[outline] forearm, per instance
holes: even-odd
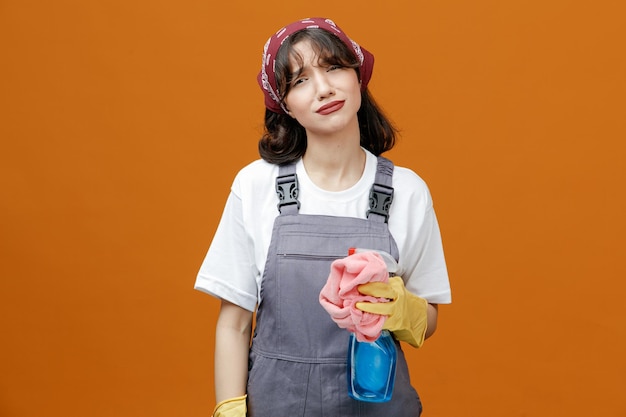
[[[426,339],[433,335],[436,330],[437,326],[438,316],[438,304],[428,304],[427,311],[427,327],[425,335],[425,339]]]
[[[227,399],[244,395],[246,391],[248,368],[248,359],[252,320],[252,313],[223,300],[216,328],[215,357],[215,395],[217,403]]]

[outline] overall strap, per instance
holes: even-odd
[[[379,155],[377,163],[377,168],[374,183],[370,189],[369,204],[369,209],[367,212],[367,218],[374,221],[387,223],[389,215],[389,211],[393,198],[394,190],[392,186],[392,179],[394,167],[393,163],[389,160]],[[279,174],[276,179],[276,191],[279,199],[278,208],[280,214],[297,214],[300,207],[300,203],[298,199],[299,190],[295,163],[279,165]]]
[[[392,162],[386,158],[378,156],[378,160],[375,180],[370,190],[369,205],[369,209],[367,212],[367,218],[374,221],[387,223],[389,216],[389,211],[393,198],[394,190],[392,186],[392,181],[394,166]]]
[[[300,203],[298,200],[298,183],[295,163],[283,165],[279,165],[279,174],[276,179],[276,190],[279,200],[279,202],[277,206],[280,214],[297,214],[300,207]]]

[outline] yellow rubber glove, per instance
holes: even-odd
[[[390,299],[390,301],[374,303],[366,302],[357,302],[356,307],[363,311],[388,316],[382,328],[392,332],[398,340],[404,341],[415,347],[419,348],[423,343],[427,327],[427,318],[428,302],[406,290],[402,277],[390,277],[389,283],[375,282],[359,285],[358,290],[361,294]]]
[[[217,404],[213,412],[212,417],[246,417],[247,409],[246,401],[247,395],[242,396],[225,400]]]

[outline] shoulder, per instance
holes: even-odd
[[[417,187],[423,188],[427,188],[426,182],[415,172],[412,169],[400,166],[394,166],[394,172],[393,177],[393,181],[403,185],[411,185]]]
[[[273,219],[277,212],[276,206],[277,202],[276,185],[276,178],[279,172],[279,166],[260,159],[252,162],[240,170],[237,174],[231,188],[231,195],[239,200],[244,223],[245,222],[254,222],[261,218]]]
[[[261,175],[266,175],[270,174],[274,172],[278,172],[278,165],[272,164],[262,159],[257,159],[242,168],[236,175],[236,179],[242,181],[250,181],[256,179]]]
[[[420,177],[417,173],[410,169],[405,167],[395,166],[394,171],[393,178],[394,196],[401,195],[412,200],[416,199],[423,200],[428,205],[432,204],[430,193],[428,186],[424,179]]]
[[[236,175],[233,183],[232,190],[235,194],[241,196],[242,193],[251,192],[255,190],[264,189],[273,186],[278,170],[278,166],[267,162],[261,159],[259,159],[250,163],[241,169]]]

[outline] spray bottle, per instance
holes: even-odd
[[[378,339],[373,342],[359,342],[353,332],[350,336],[348,352],[348,385],[350,397],[360,401],[371,402],[386,402],[391,399],[394,385],[396,369],[397,353],[394,340],[389,330],[383,330]],[[385,260],[390,277],[400,273],[397,262],[388,252],[376,251]],[[349,255],[365,251],[371,251],[370,249],[350,248]]]

